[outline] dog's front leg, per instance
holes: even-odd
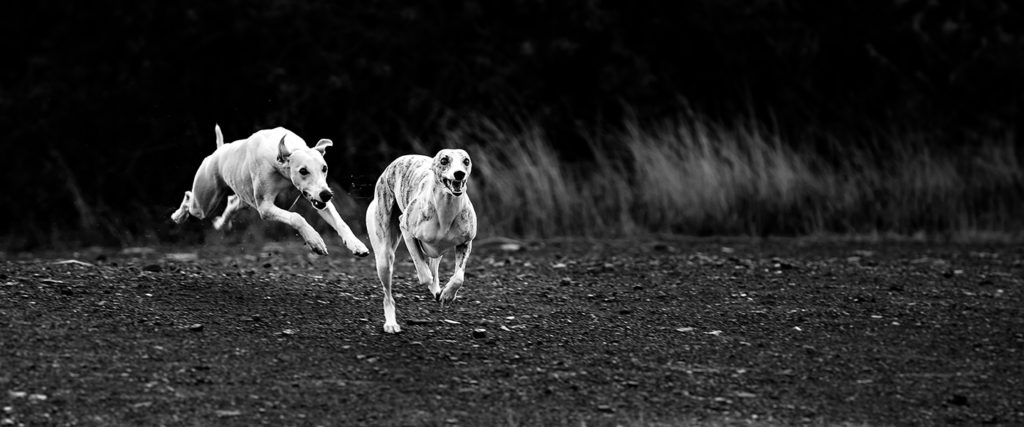
[[[465,269],[472,246],[472,241],[469,241],[464,244],[456,246],[455,251],[455,271],[441,292],[439,301],[443,307],[446,304],[451,304],[455,299],[459,290],[463,286],[465,274]]]
[[[441,261],[441,257],[436,258],[432,258],[428,259],[430,270],[432,277],[432,281],[429,287],[429,290],[434,298],[438,301],[440,300],[441,292],[441,288],[439,284],[439,265]]]
[[[437,292],[432,284],[437,281],[433,278],[430,264],[426,256],[422,251],[416,238],[407,233],[403,230],[402,234],[408,251],[414,263],[417,274],[418,281],[420,285],[426,285],[431,292],[436,298]]]
[[[268,199],[264,198],[260,203],[257,209],[261,219],[281,222],[286,224],[298,231],[310,249],[316,253],[323,255],[327,255],[327,248],[325,243],[321,236],[305,220],[302,216],[294,212],[286,211],[274,205],[273,198]]]
[[[338,234],[341,238],[345,246],[355,255],[361,257],[367,256],[369,252],[366,246],[354,235],[349,227],[340,216],[333,203],[329,201],[325,209],[316,211]]]

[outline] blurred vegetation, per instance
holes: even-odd
[[[660,233],[751,235],[824,235],[837,233],[863,235],[890,233],[948,239],[970,239],[995,233],[1002,238],[1017,238],[1024,227],[1024,172],[1016,145],[1008,138],[992,140],[984,144],[935,151],[913,135],[877,135],[877,141],[846,140],[829,148],[814,148],[809,141],[790,140],[754,121],[721,125],[693,115],[651,123],[630,122],[619,132],[591,141],[596,160],[582,165],[560,159],[547,136],[535,125],[507,127],[482,119],[448,136],[453,145],[469,146],[475,158],[473,201],[480,217],[489,219],[481,224],[482,234],[541,236],[621,236]],[[485,147],[466,142],[480,138],[498,143]]]
[[[1008,0],[978,1],[718,1],[637,2],[520,0],[501,2],[459,2],[201,1],[69,2],[45,1],[6,3],[0,16],[0,41],[7,64],[0,69],[0,121],[6,153],[1,231],[11,247],[63,244],[71,235],[83,242],[118,243],[135,239],[174,240],[193,235],[198,228],[172,229],[165,219],[189,185],[197,163],[214,148],[212,124],[220,123],[230,141],[262,128],[284,125],[307,139],[332,138],[337,145],[327,153],[335,182],[356,198],[347,220],[361,224],[359,207],[375,177],[391,158],[415,149],[434,150],[461,134],[482,159],[511,149],[479,126],[513,129],[508,138],[531,136],[528,161],[551,161],[566,185],[585,178],[570,171],[629,166],[622,158],[640,159],[628,182],[646,187],[662,182],[657,170],[685,169],[690,178],[720,183],[776,177],[755,189],[736,187],[729,194],[683,195],[676,190],[649,200],[611,181],[589,190],[609,196],[568,209],[613,210],[618,220],[595,214],[586,218],[649,229],[696,233],[798,233],[813,228],[841,231],[874,226],[884,229],[951,227],[950,219],[933,218],[933,203],[963,203],[973,218],[1021,213],[976,195],[962,200],[931,192],[906,201],[876,190],[901,177],[915,188],[947,185],[959,192],[975,191],[973,179],[988,183],[993,173],[1020,173],[985,167],[1013,168],[1020,163],[1016,127],[1024,110],[1024,5]],[[763,218],[790,215],[784,208],[761,210],[760,201],[778,202],[840,189],[871,220],[854,224],[832,214],[849,208],[817,204],[812,228]],[[496,231],[543,234],[555,232],[535,218],[496,226]],[[679,222],[663,209],[683,204],[710,217]],[[1021,198],[1019,183],[1005,187],[983,185],[997,200]],[[885,172],[864,183],[848,176],[866,165]],[[916,207],[913,221],[889,215],[907,202]],[[739,169],[715,169],[749,160],[749,177],[735,177]],[[828,171],[834,182],[825,187],[806,171]],[[789,185],[810,185],[814,191],[789,193]],[[768,197],[735,205],[744,193]]]

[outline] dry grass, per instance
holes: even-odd
[[[473,197],[485,235],[548,236],[617,236],[640,233],[724,234],[731,235],[806,235],[835,233],[920,235],[952,237],[1017,234],[1024,220],[1024,177],[1012,136],[967,149],[932,149],[926,139],[907,134],[864,141],[833,141],[827,144],[783,140],[778,134],[752,122],[728,126],[690,118],[643,125],[628,122],[619,132],[590,142],[588,161],[565,160],[539,127],[522,122],[511,127],[480,118],[451,131],[447,145],[467,147],[475,160]]]
[[[772,235],[883,239],[904,238],[967,241],[1020,241],[1024,227],[1024,173],[1013,135],[954,148],[938,148],[930,138],[913,133],[879,134],[868,140],[829,138],[821,140],[788,139],[753,121],[725,125],[692,116],[653,123],[628,122],[614,131],[596,130],[584,150],[568,153],[530,121],[500,122],[475,117],[451,128],[441,146],[468,148],[475,162],[470,191],[479,217],[481,236],[537,237],[623,237],[657,234],[759,236]],[[112,241],[123,245],[168,242],[229,241],[291,238],[293,231],[241,215],[234,233],[212,233],[208,224],[171,225],[167,218],[172,206],[140,207],[134,215],[112,212],[101,203],[93,207],[97,225],[75,231],[34,227],[5,237],[4,250],[39,246],[74,247]],[[341,197],[337,205],[356,233],[362,233],[366,201]],[[432,153],[439,147],[413,141],[415,152]],[[302,213],[322,230],[328,229],[310,210]]]

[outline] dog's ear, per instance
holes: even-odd
[[[288,150],[285,144],[285,136],[282,136],[278,146],[278,153],[277,160],[279,163],[283,163],[287,162],[290,155],[291,154]]]
[[[326,148],[329,147],[333,146],[333,142],[329,139],[320,139],[314,148],[322,154],[325,154]]]

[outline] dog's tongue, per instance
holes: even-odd
[[[453,190],[458,192],[462,190],[463,182],[464,181],[457,181],[453,180],[451,185]]]

